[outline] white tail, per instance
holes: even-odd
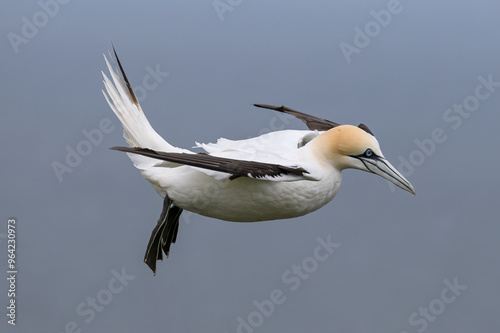
[[[112,67],[105,55],[104,56],[112,81],[102,72],[106,92],[103,93],[110,107],[113,111],[120,121],[124,129],[123,136],[130,147],[137,147],[148,148],[159,151],[170,152],[190,152],[186,150],[172,146],[159,135],[152,127],[146,117],[129,82],[115,51],[115,56],[122,75],[121,77]],[[128,154],[132,160],[136,167],[158,163],[157,160],[146,158],[133,154]]]

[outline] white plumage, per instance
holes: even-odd
[[[354,168],[378,174],[413,194],[413,186],[385,159],[375,138],[366,126],[341,125],[283,107],[259,106],[292,114],[305,122],[310,130],[285,130],[268,133],[251,139],[239,140],[220,139],[215,143],[201,144],[196,142],[196,147],[204,149],[207,155],[201,155],[186,149],[174,147],[157,134],[148,121],[117,58],[123,79],[113,68],[105,57],[111,80],[103,73],[105,87],[107,94],[103,92],[109,105],[122,124],[124,131],[124,138],[131,148],[115,148],[127,152],[133,163],[161,196],[165,198],[164,212],[153,233],[145,259],[154,271],[156,267],[156,259],[161,259],[161,246],[168,256],[170,242],[175,242],[178,225],[178,216],[183,209],[206,216],[229,221],[248,222],[290,218],[301,216],[316,210],[328,203],[338,192],[341,182],[341,171],[346,168]],[[169,220],[169,210],[172,206],[180,212]]]

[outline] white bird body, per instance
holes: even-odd
[[[111,80],[103,73],[107,94],[103,92],[109,105],[123,125],[125,141],[133,148],[118,147],[112,148],[126,152],[134,164],[160,195],[165,198],[163,211],[157,226],[153,231],[144,261],[155,271],[157,260],[162,258],[161,249],[168,255],[170,244],[175,242],[179,216],[183,209],[202,215],[228,221],[249,222],[291,218],[305,215],[322,207],[333,199],[339,190],[341,182],[341,171],[346,168],[354,168],[378,174],[413,194],[413,186],[384,158],[377,140],[366,126],[341,125],[283,107],[258,106],[292,114],[306,123],[311,130],[287,130],[272,132],[253,138],[242,140],[230,140],[222,138],[215,143],[195,144],[206,151],[202,154],[172,146],[154,131],[143,112],[117,57],[123,77],[116,73],[105,57]]]
[[[318,131],[286,130],[265,134],[258,137],[244,140],[233,140],[221,139],[215,144],[196,144],[210,154],[219,157],[278,164],[290,166],[301,166],[310,172],[305,176],[282,175],[273,177],[269,176],[260,179],[241,177],[231,180],[231,174],[185,165],[157,162],[152,165],[139,162],[135,165],[163,198],[167,194],[177,206],[198,214],[223,220],[238,222],[250,222],[291,218],[305,215],[320,208],[333,199],[339,189],[341,181],[341,172],[328,164],[315,161],[309,145],[298,147],[304,137],[313,137],[320,135]],[[128,153],[134,162],[137,155]],[[265,150],[266,146],[272,148]]]
[[[246,177],[241,177],[231,180],[229,174],[184,165],[176,167],[159,167],[151,166],[139,168],[144,176],[163,198],[167,194],[177,206],[198,214],[223,220],[239,222],[249,222],[291,218],[305,215],[320,208],[333,199],[338,191],[341,180],[341,173],[334,168],[327,165],[316,165],[318,179],[312,180],[303,178],[299,180],[289,178],[299,178],[294,176],[268,177],[271,179],[257,179]],[[301,152],[296,152],[293,164],[303,166],[310,163],[300,163],[311,153],[303,147]],[[263,158],[254,160],[262,162],[270,162]],[[216,156],[223,156],[227,154],[220,153]],[[235,152],[228,152],[231,157]],[[276,157],[271,160],[276,162]]]

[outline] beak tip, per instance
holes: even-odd
[[[414,195],[416,195],[416,192],[413,186],[410,184],[410,187],[408,191]]]
[[[376,163],[370,162],[369,161],[368,165],[376,166],[376,168],[367,168],[367,160],[363,161],[363,159],[359,158],[363,163],[366,169],[362,169],[378,175],[404,190],[416,195],[416,192],[412,184],[383,157],[379,157],[376,161]]]

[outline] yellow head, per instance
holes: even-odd
[[[415,194],[414,188],[385,158],[380,148],[378,141],[366,126],[362,125],[358,127],[350,125],[340,125],[329,130],[319,135],[308,144],[313,151],[320,159],[336,168],[340,171],[347,168],[353,168],[377,174],[405,190]]]

